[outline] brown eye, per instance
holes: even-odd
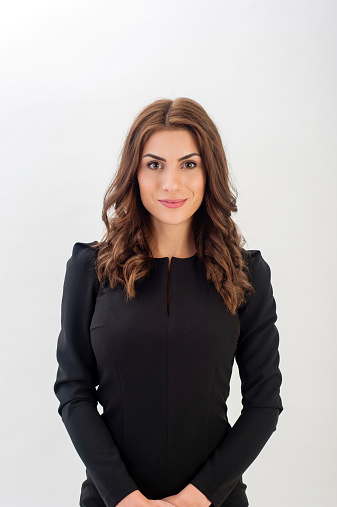
[[[151,163],[150,161],[147,165],[147,167],[148,167],[153,170],[157,169],[150,166],[153,164],[159,164],[159,162],[153,161]]]
[[[152,167],[152,164],[159,164],[160,166],[160,163],[156,161],[152,161],[152,162],[147,163],[147,168],[148,166],[151,170],[155,170],[158,168],[156,167]],[[193,164],[193,166],[191,167],[187,167],[187,169],[193,169],[198,165],[193,161],[187,161],[182,165],[185,166],[185,164]]]
[[[194,164],[194,167],[190,167],[187,169],[193,169],[198,165],[193,161],[188,161],[184,163],[187,164]]]

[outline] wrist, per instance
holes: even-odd
[[[181,497],[182,507],[209,507],[212,503],[200,490],[190,483],[179,493],[180,499]]]
[[[135,507],[133,506],[142,507],[147,507],[148,505],[148,499],[139,491],[141,490],[134,490],[129,494],[124,497],[117,505],[116,503],[116,507]]]

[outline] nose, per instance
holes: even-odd
[[[181,187],[181,175],[179,171],[180,170],[173,167],[167,167],[162,173],[162,180],[161,185],[163,190],[169,191],[173,193],[175,191],[179,190]]]

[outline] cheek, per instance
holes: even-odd
[[[200,177],[195,180],[191,186],[193,193],[198,194],[203,194],[205,189],[205,181],[203,177]]]
[[[140,173],[138,176],[138,182],[141,196],[145,198],[150,196],[156,188],[156,184],[153,178],[152,179],[150,175],[145,175]]]

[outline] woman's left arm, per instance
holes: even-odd
[[[229,495],[241,477],[243,473],[256,458],[276,428],[279,415],[283,409],[280,393],[282,377],[279,367],[279,334],[275,323],[277,319],[276,306],[271,283],[271,272],[269,266],[262,256],[260,250],[249,250],[250,271],[255,292],[239,312],[240,320],[240,333],[235,357],[238,365],[241,381],[242,403],[243,407],[240,416],[224,438],[190,483],[206,496],[215,507],[220,507]],[[183,489],[179,495],[186,496],[187,491]],[[201,495],[200,500],[205,498]]]

